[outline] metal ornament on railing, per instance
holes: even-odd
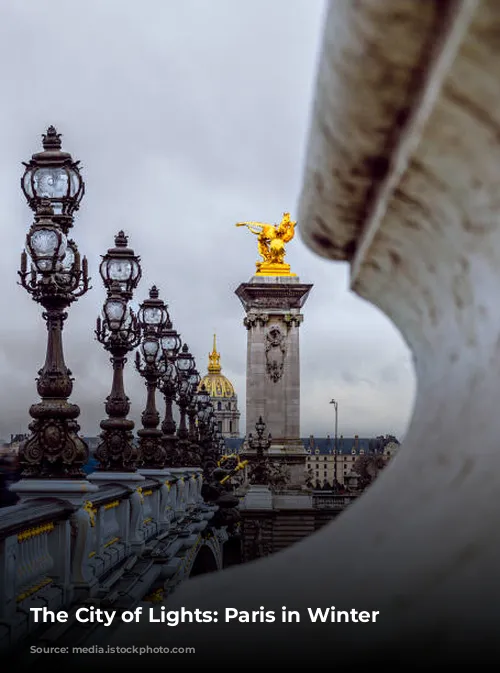
[[[126,355],[138,346],[141,336],[141,330],[137,318],[128,306],[128,302],[140,278],[139,258],[127,246],[127,238],[120,232],[115,240],[116,248],[108,250],[101,265],[101,273],[104,283],[108,290],[108,295],[103,307],[103,317],[97,319],[96,338],[111,355],[111,361],[113,369],[113,379],[111,392],[106,401],[105,408],[108,418],[101,421],[101,441],[94,455],[99,462],[99,471],[134,472],[140,461],[139,449],[134,445],[133,434],[134,422],[127,418],[130,408],[130,402],[124,391],[123,371],[127,360]],[[127,250],[126,264],[124,263],[122,253],[123,249]]]
[[[149,292],[149,298],[142,303],[139,311],[138,318],[143,335],[140,350],[136,352],[136,369],[145,380],[147,391],[147,398],[146,407],[141,416],[143,428],[138,431],[141,460],[141,466],[147,469],[163,469],[166,465],[168,456],[167,451],[162,441],[162,431],[158,427],[161,419],[156,407],[156,393],[159,379],[163,372],[163,354],[160,341],[163,331],[169,322],[168,310],[165,304],[159,297],[158,289],[154,285]]]
[[[89,454],[87,444],[78,436],[79,426],[76,420],[80,413],[79,406],[67,402],[73,387],[72,376],[64,361],[62,338],[63,325],[67,317],[66,309],[89,290],[89,279],[86,257],[81,260],[75,241],[67,240],[66,233],[72,223],[72,212],[76,210],[83,195],[83,182],[77,168],[79,162],[73,162],[69,154],[60,152],[60,136],[51,126],[44,138],[44,152],[34,155],[30,163],[25,165],[26,171],[21,183],[29,205],[36,213],[34,222],[26,236],[26,248],[21,254],[20,284],[44,310],[42,315],[47,325],[48,334],[45,364],[38,372],[37,389],[42,401],[31,406],[29,413],[33,419],[29,427],[31,434],[20,446],[19,459],[24,477],[41,478],[81,478],[85,475],[82,469],[87,462]],[[66,192],[60,186],[66,183]]]

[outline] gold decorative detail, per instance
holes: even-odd
[[[44,524],[42,524],[36,527],[30,528],[20,532],[17,536],[18,542],[20,543],[43,534],[51,532],[55,528],[55,524],[51,522]]]
[[[136,490],[140,497],[141,504],[145,502],[144,501],[143,491],[142,487],[137,487],[137,489]]]
[[[120,506],[120,501],[118,500],[114,500],[116,501],[113,501],[104,505],[103,508],[106,511]]]
[[[223,484],[230,479],[239,471],[245,468],[249,461],[247,460],[241,460],[239,454],[231,454],[223,455],[220,459],[217,464],[220,467],[228,460],[232,458],[236,458],[237,464],[235,468],[227,475],[222,478],[219,483],[222,485]]]
[[[150,490],[142,490],[142,493],[143,497],[151,496],[153,493],[153,491],[149,489]]]
[[[156,604],[163,602],[165,590],[163,588],[159,588],[144,598],[144,601],[149,602]]]
[[[95,527],[96,520],[97,508],[95,507],[94,506],[92,502],[88,501],[87,500],[84,504],[83,510],[87,512],[89,514],[89,518],[91,526],[91,527]]]
[[[213,342],[213,350],[208,356],[208,374],[203,377],[199,385],[198,391],[204,386],[208,394],[213,398],[229,398],[235,396],[234,388],[230,381],[221,373],[220,354],[217,350],[216,337],[214,333]]]
[[[246,226],[250,232],[258,236],[258,251],[262,258],[263,262],[256,262],[256,276],[297,276],[290,272],[290,265],[285,263],[284,260],[286,253],[285,244],[292,240],[294,236],[296,222],[291,220],[289,213],[285,212],[279,224],[271,224],[252,221],[240,222],[236,223],[236,227]]]
[[[172,489],[171,488],[171,482],[167,481],[165,481],[165,485],[166,485],[168,490]]]
[[[97,554],[95,553],[97,552],[93,551],[89,553],[88,557],[89,559],[94,557]]]
[[[52,578],[46,578],[40,582],[36,585],[28,589],[24,592],[17,596],[16,602],[20,602],[31,596],[44,587],[53,582]]]
[[[151,517],[147,518],[143,521],[144,526],[145,525],[146,525],[154,520],[153,519],[152,517]]]
[[[213,336],[213,349],[211,353],[209,353],[209,360],[208,369],[209,373],[219,373],[221,370],[220,359],[220,355],[217,351],[216,342],[216,333]]]
[[[115,544],[118,542],[119,542],[120,538],[118,537],[114,537],[103,545],[103,548],[106,548]]]

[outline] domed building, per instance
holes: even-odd
[[[208,372],[202,379],[200,383],[200,388],[204,385],[211,398],[218,424],[219,430],[225,438],[235,438],[239,437],[239,423],[240,413],[238,409],[237,398],[233,385],[221,372],[220,355],[217,351],[216,342],[216,336],[214,333],[213,350],[209,355]]]

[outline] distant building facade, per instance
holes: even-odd
[[[238,407],[238,399],[232,384],[221,372],[220,355],[217,351],[216,336],[214,334],[213,349],[209,355],[208,372],[202,379],[200,383],[200,388],[204,386],[209,394],[213,405],[216,419],[218,424],[218,428],[224,438],[240,438],[239,424],[240,414]]]
[[[381,456],[386,463],[397,454],[401,443],[394,437],[389,435],[384,437],[370,438],[361,438],[357,435],[352,438],[339,437],[337,443],[337,450],[335,450],[335,439],[329,436],[317,438],[312,435],[308,438],[301,438],[306,452],[306,474],[314,487],[319,484],[321,488],[332,486],[336,482],[343,486],[347,486],[357,460],[362,456],[375,454]],[[245,440],[227,438],[225,443],[227,453],[239,453]]]
[[[357,435],[353,438],[338,437],[337,448],[335,450],[335,440],[329,436],[325,438],[315,438],[312,434],[306,442],[306,448],[308,455],[306,461],[306,470],[313,484],[319,483],[321,487],[333,485],[335,481],[342,486],[346,485],[346,481],[353,471],[357,460],[364,455],[376,454],[382,456],[386,463],[398,452],[400,444],[396,437],[390,436],[371,438],[361,438]]]

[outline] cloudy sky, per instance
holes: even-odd
[[[1,244],[0,405],[0,438],[26,429],[29,405],[37,400],[34,378],[44,359],[46,331],[38,307],[16,283],[19,256],[32,217],[19,188],[22,162],[41,149],[41,133],[52,123],[63,135],[63,147],[81,160],[87,190],[72,233],[82,253],[87,255],[94,288],[71,308],[65,331],[65,358],[76,379],[72,400],[81,405],[82,432],[95,436],[112,379],[107,356],[92,334],[104,296],[97,263],[123,227],[143,264],[143,278],[136,294],[140,302],[154,282],[158,285],[175,324],[205,372],[213,331],[217,332],[223,371],[235,384],[244,422],[245,398],[246,331],[242,324],[243,309],[233,290],[252,276],[257,258],[255,236],[233,226],[237,220],[278,221],[284,209],[296,214],[324,5],[323,0],[254,0],[250,3],[227,0],[84,0],[31,1],[5,0],[0,5],[0,72],[2,81],[0,179]],[[316,258],[297,237],[288,247],[287,259],[303,281],[314,283],[301,329],[302,435],[324,435],[333,431],[332,396],[339,401],[339,432],[348,435],[403,434],[410,415],[414,392],[414,377],[408,348],[384,315],[348,291],[348,266]],[[144,400],[142,380],[129,366],[125,383],[132,402],[132,417],[138,421]]]

